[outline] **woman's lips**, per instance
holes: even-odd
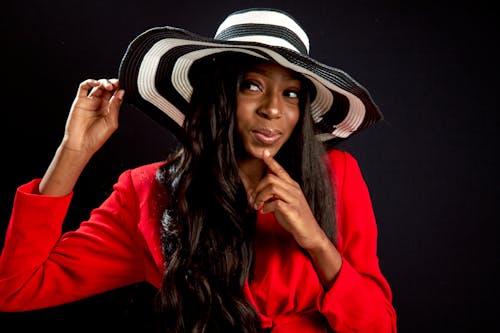
[[[272,145],[277,142],[280,138],[282,133],[278,130],[272,129],[259,129],[257,130],[252,130],[251,132],[255,139],[261,143],[265,145]]]

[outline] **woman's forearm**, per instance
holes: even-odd
[[[90,159],[90,156],[79,151],[72,150],[61,145],[57,150],[52,161],[40,182],[39,189],[40,194],[55,196],[63,196],[72,192],[74,187],[84,168]]]

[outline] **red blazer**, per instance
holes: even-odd
[[[145,281],[160,288],[164,266],[159,234],[162,209],[155,205],[162,189],[153,179],[160,162],[125,171],[120,176],[110,196],[83,221],[78,229],[61,234],[61,227],[73,194],[62,197],[53,197],[37,194],[39,178],[19,187],[16,193],[9,225],[0,259],[0,311],[9,312],[44,308],[78,300],[124,286]],[[260,314],[264,327],[271,328],[274,333],[324,332],[327,324],[336,332],[396,332],[396,315],[393,307],[391,290],[380,270],[377,254],[377,227],[368,190],[356,161],[349,153],[334,150],[328,154],[333,169],[337,199],[338,231],[338,248],[343,258],[343,265],[332,287],[328,291],[323,288],[311,262],[289,234],[277,223],[272,214],[258,214],[255,253],[255,270],[252,282],[245,285],[244,293]]]

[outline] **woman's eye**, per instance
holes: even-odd
[[[289,90],[285,92],[285,96],[289,97],[290,98],[299,98],[299,91],[298,91]]]
[[[241,86],[243,91],[244,90],[259,91],[261,90],[259,85],[253,82],[249,81],[244,81]]]

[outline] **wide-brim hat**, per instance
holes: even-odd
[[[120,88],[125,89],[125,102],[133,105],[178,135],[182,135],[182,127],[193,90],[189,74],[191,68],[198,60],[223,54],[243,54],[271,61],[300,73],[311,82],[316,90],[312,97],[310,108],[318,139],[327,143],[336,143],[364,129],[382,119],[382,114],[367,90],[347,73],[340,69],[319,62],[309,56],[309,38],[298,22],[287,13],[280,10],[265,8],[252,8],[230,14],[219,26],[214,38],[204,37],[186,30],[169,26],[151,28],[138,36],[129,44],[120,64],[119,72]]]

